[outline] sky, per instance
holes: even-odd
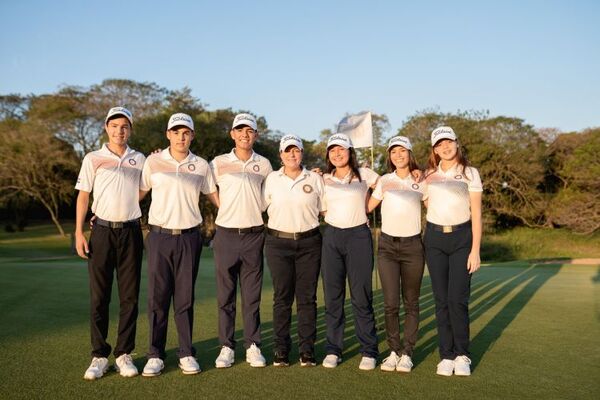
[[[186,87],[210,109],[227,108],[246,110],[266,118],[271,129],[294,133],[306,139],[316,139],[322,129],[333,128],[345,114],[367,110],[388,116],[393,134],[411,116],[423,110],[450,112],[473,110],[523,119],[537,128],[557,128],[562,131],[574,131],[600,125],[600,1],[510,1],[326,1],[134,1],[66,1],[0,0],[0,93],[42,94],[55,92],[63,85],[91,86],[111,77],[156,83],[171,90]]]

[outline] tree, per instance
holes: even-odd
[[[5,200],[14,196],[25,195],[42,204],[48,211],[53,222],[62,236],[66,235],[59,221],[59,209],[61,204],[71,202],[74,191],[73,187],[78,167],[78,160],[71,146],[67,143],[58,139],[42,125],[28,121],[6,120],[0,123],[0,197]]]

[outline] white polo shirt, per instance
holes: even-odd
[[[427,192],[427,184],[425,181],[417,183],[410,174],[405,178],[401,178],[394,172],[382,176],[377,183],[372,195],[376,199],[382,201],[381,209],[382,221],[382,231],[388,235],[398,237],[410,237],[421,233],[421,203]]]
[[[75,189],[93,194],[92,212],[98,217],[105,220],[115,222],[123,222],[140,218],[142,213],[139,204],[139,196],[140,178],[145,159],[143,154],[128,147],[121,158],[109,150],[105,143],[101,149],[88,153],[84,158],[76,184]]]
[[[235,149],[229,153],[218,156],[210,163],[219,189],[220,205],[215,223],[220,226],[230,228],[246,228],[263,225],[262,212],[262,185],[267,175],[273,171],[268,159],[253,152],[251,157],[245,162],[239,159],[235,154]]]
[[[142,173],[141,190],[146,191],[152,190],[152,199],[149,211],[149,224],[158,226],[168,229],[188,229],[196,226],[203,222],[199,207],[199,197],[201,192],[206,195],[217,191],[213,175],[206,160],[189,152],[188,156],[180,162],[174,159],[167,148],[157,154],[150,155],[146,161]]]
[[[468,221],[471,217],[469,192],[483,192],[482,184],[478,170],[472,167],[468,167],[464,170],[456,164],[445,172],[443,172],[439,164],[436,171],[427,176],[426,181],[428,185],[428,207],[426,219],[429,222],[440,225],[457,225]]]
[[[263,190],[264,208],[267,208],[269,217],[267,226],[272,229],[289,233],[296,233],[308,231],[319,226],[319,212],[324,211],[323,197],[324,193],[323,179],[319,174],[303,169],[299,176],[293,179],[284,174],[284,167],[269,174],[265,181]]]
[[[326,223],[338,228],[350,228],[367,223],[366,206],[366,196],[369,188],[377,182],[379,175],[369,168],[359,168],[359,172],[361,176],[361,182],[355,176],[350,183],[350,173],[342,179],[337,178],[331,174],[324,174],[323,178],[325,186],[325,207],[327,211],[325,218]]]

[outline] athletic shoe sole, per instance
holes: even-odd
[[[148,373],[142,372],[141,376],[142,375],[144,377],[156,377],[160,375],[161,375],[162,371],[160,371],[156,373]]]
[[[102,372],[100,376],[89,376],[84,374],[84,380],[93,381],[99,379],[105,375],[108,370],[108,365]]]

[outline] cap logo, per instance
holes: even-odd
[[[443,133],[448,134],[453,134],[453,132],[447,129],[444,129],[443,128],[436,130],[434,133],[434,137],[436,137]]]
[[[336,134],[336,135],[331,136],[330,141],[336,140],[340,140],[346,142],[347,144],[348,140],[345,136],[339,135]]]
[[[194,164],[188,164],[188,170],[191,171],[195,171],[196,168]]]
[[[135,159],[131,158],[128,161],[130,165],[135,166],[136,164],[136,163]]]
[[[172,118],[171,117],[171,122],[182,121],[184,121],[190,123],[191,121],[190,119],[185,116],[176,116]]]
[[[303,185],[303,191],[308,194],[313,192],[313,190],[314,190],[312,186],[308,184],[304,184],[306,185]]]
[[[253,169],[254,172],[259,172],[260,170],[260,168],[258,164],[255,164],[252,169]]]
[[[284,136],[281,140],[283,142],[289,140],[297,140],[297,137],[293,135],[288,135]]]

